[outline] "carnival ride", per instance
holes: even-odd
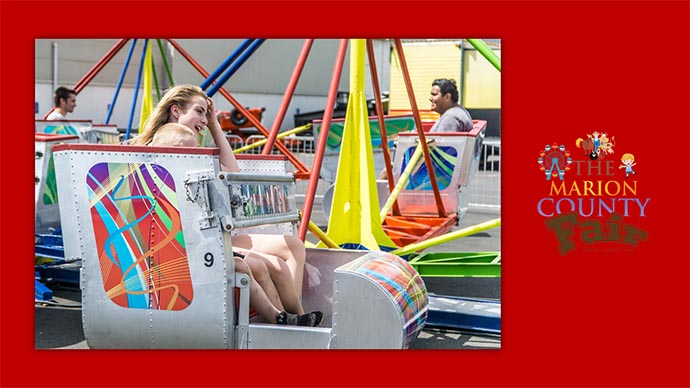
[[[501,225],[500,219],[452,232],[466,210],[466,190],[476,169],[486,123],[476,120],[472,132],[459,134],[425,134],[421,125],[400,40],[395,40],[412,109],[413,133],[399,131],[395,162],[391,162],[387,128],[397,119],[383,116],[371,41],[341,39],[325,106],[333,106],[348,42],[350,46],[350,96],[341,134],[330,131],[332,110],[326,109],[318,125],[313,165],[310,170],[279,140],[279,129],[314,40],[306,39],[271,130],[221,86],[264,41],[248,38],[210,75],[173,40],[168,41],[206,78],[200,86],[211,96],[219,91],[266,139],[260,156],[238,155],[243,173],[220,173],[217,150],[123,146],[98,133],[114,133],[77,122],[36,122],[36,233],[37,279],[59,264],[79,264],[85,338],[92,348],[407,348],[426,324],[500,334],[500,302],[428,296],[422,276],[500,276],[500,252],[431,254],[419,253],[426,248]],[[327,316],[322,328],[288,328],[249,321],[248,277],[233,270],[230,234],[252,232],[297,234],[303,242],[309,230],[322,242],[308,249],[302,299],[306,309],[320,309]],[[339,157],[327,232],[310,222],[318,181],[329,139],[338,136]],[[387,172],[390,197],[381,208],[374,169],[372,143],[381,148]],[[367,52],[376,102],[377,118],[368,117],[364,86],[364,71]],[[79,92],[126,42],[122,40],[73,88]],[[295,179],[309,180],[303,209],[297,211],[294,196]],[[49,292],[36,280],[36,300],[49,299]],[[379,140],[372,142],[370,124],[376,118]],[[454,314],[448,305],[465,306]],[[282,155],[271,155],[275,147]],[[124,136],[130,138],[131,124]]]

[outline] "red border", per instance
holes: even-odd
[[[0,386],[136,386],[159,387],[253,385],[310,386],[688,386],[688,183],[688,2],[611,1],[607,2],[526,1],[429,3],[420,1],[338,2],[196,2],[170,0],[78,2],[4,1],[0,3],[1,97],[2,238]],[[502,41],[502,173],[503,337],[500,351],[306,351],[302,352],[258,351],[34,351],[33,322],[30,255],[33,247],[31,210],[31,152],[34,38],[187,37],[244,38],[253,36],[268,37],[500,37]],[[632,252],[601,254],[579,252],[562,257],[535,210],[544,182],[535,162],[539,151],[547,142],[570,142],[590,131],[602,129],[616,134],[618,150],[633,149],[639,161],[637,178],[651,202],[641,226],[650,232],[650,239]],[[115,378],[114,370],[128,377]]]

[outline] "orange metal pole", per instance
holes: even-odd
[[[269,155],[273,147],[281,125],[284,119],[286,112],[303,69],[313,43],[314,39],[306,39],[290,80],[285,92],[283,100],[274,120],[269,137],[262,151],[262,155]]]
[[[374,92],[376,105],[376,111],[380,128],[381,146],[383,153],[389,188],[389,192],[392,193],[395,186],[392,170],[392,164],[390,158],[390,153],[388,145],[387,133],[382,103],[380,95],[380,87],[376,68],[375,55],[373,48],[373,43],[371,39],[367,39],[366,44],[369,61],[372,80],[372,84]],[[400,212],[397,201],[397,198],[393,204],[393,214],[399,216]],[[382,223],[385,216],[382,217]]]
[[[348,41],[347,39],[341,39],[338,51],[331,81],[322,124],[315,152],[314,160],[305,198],[305,202],[303,208],[303,217],[300,224],[298,236],[302,241],[305,241],[317,187],[328,134],[331,121],[339,84]]]
[[[420,142],[424,153],[424,157],[428,172],[435,200],[438,210],[439,216],[444,218],[448,217],[442,202],[434,169],[432,163],[430,154],[424,133],[411,82],[400,39],[394,39],[395,45],[408,94]]]

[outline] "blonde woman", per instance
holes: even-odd
[[[251,234],[232,236],[233,249],[252,260],[246,261],[255,273],[265,266],[276,286],[283,287],[286,273],[291,277],[291,290],[286,286],[278,291],[279,298],[271,299],[276,306],[284,305],[289,313],[300,315],[311,315],[313,326],[318,325],[323,319],[323,314],[317,311],[305,314],[300,301],[304,266],[306,255],[304,244],[296,236],[284,235]],[[197,138],[204,127],[208,128],[216,145],[220,150],[220,163],[222,171],[233,172],[240,172],[238,163],[214,113],[214,103],[199,86],[191,85],[178,85],[168,90],[154,109],[141,133],[129,142],[134,145],[152,145],[158,131],[169,123],[177,123],[192,129]],[[270,285],[267,293],[270,297]]]

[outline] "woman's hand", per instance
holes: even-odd
[[[207,97],[207,109],[206,114],[207,122],[209,123],[209,127],[211,127],[211,123],[215,121],[217,123],[218,121],[215,112],[215,108],[213,100],[209,97],[208,99]]]
[[[206,116],[208,124],[207,125],[214,141],[216,145],[220,150],[220,163],[222,171],[233,172],[239,172],[240,169],[233,152],[225,135],[215,114],[215,108],[212,98],[207,98],[207,109]]]

